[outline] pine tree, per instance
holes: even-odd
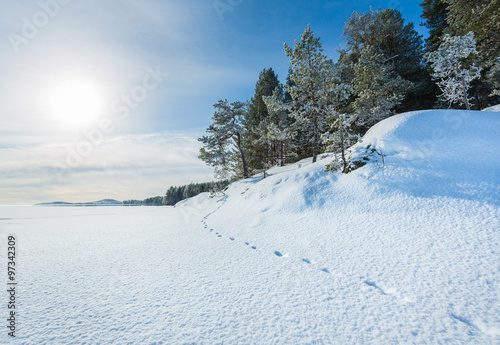
[[[269,111],[262,97],[271,96],[276,88],[282,88],[277,76],[273,70],[270,68],[260,72],[258,80],[255,86],[255,93],[250,102],[248,107],[248,111],[245,117],[244,126],[245,126],[244,147],[247,158],[248,167],[252,170],[258,170],[263,168],[264,162],[268,161],[269,157],[272,153],[266,141],[261,139],[261,123],[269,117]]]
[[[487,74],[488,80],[493,89],[490,95],[491,96],[500,96],[500,60],[495,63]]]
[[[354,67],[359,61],[363,49],[369,48],[381,56],[381,61],[385,68],[391,71],[390,75],[396,80],[398,76],[411,82],[411,88],[404,90],[404,97],[398,104],[397,110],[402,112],[419,109],[428,108],[434,103],[435,99],[432,80],[423,62],[424,51],[422,37],[416,32],[413,23],[406,24],[399,11],[391,9],[379,10],[375,11],[371,10],[367,13],[354,12],[345,25],[343,29],[346,45],[345,49],[340,51],[341,56],[339,60],[344,67],[345,77],[352,82],[355,77]],[[354,99],[359,95],[355,94]]]
[[[323,134],[322,138],[325,145],[325,152],[334,152],[336,156],[334,161],[326,166],[326,171],[335,171],[340,170],[345,173],[348,173],[350,169],[350,165],[346,156],[346,149],[353,145],[359,140],[359,136],[353,131],[352,126],[353,117],[343,113],[334,112],[330,118],[331,123],[330,125],[330,129],[333,133],[328,132]],[[336,155],[340,150],[340,160]]]
[[[465,35],[469,32],[474,32],[474,36],[478,53],[470,58],[478,65],[483,67],[481,78],[474,82],[471,89],[473,93],[476,106],[481,109],[485,105],[489,103],[488,96],[495,96],[494,88],[498,88],[495,83],[495,65],[499,63],[500,51],[500,0],[445,0],[448,6],[449,15],[447,19],[449,26],[447,33],[453,36]]]
[[[237,158],[234,151],[231,147],[231,143],[227,140],[221,140],[215,135],[216,131],[215,127],[209,126],[207,132],[212,134],[198,139],[200,141],[204,144],[204,147],[200,149],[200,153],[199,158],[204,161],[208,165],[214,167],[214,174],[216,178],[228,178],[234,171],[234,162]]]
[[[453,37],[447,34],[444,35],[443,40],[437,51],[427,54],[427,58],[431,65],[434,72],[432,74],[435,79],[440,79],[437,83],[443,94],[441,96],[451,104],[458,103],[461,105],[465,105],[467,110],[470,110],[470,99],[468,95],[472,80],[480,78],[481,74],[481,68],[473,65],[468,68],[464,67],[464,60],[472,54],[478,54],[475,46],[474,33],[470,31],[467,35]]]
[[[294,161],[310,157],[313,155],[310,143],[310,140],[307,129],[302,129],[301,127],[294,118],[290,116],[291,108],[298,109],[298,105],[294,103],[291,94],[286,90],[289,90],[296,85],[292,78],[293,70],[290,65],[288,71],[287,80],[284,86],[284,102],[286,105],[284,108],[287,113],[289,119],[294,132],[295,136],[292,141],[293,158],[290,160]]]
[[[236,102],[230,103],[226,100],[220,100],[214,105],[215,111],[212,118],[213,122],[207,129],[209,136],[204,136],[198,139],[205,145],[200,151],[199,158],[209,165],[214,166],[216,175],[220,177],[227,177],[229,173],[234,172],[241,164],[243,178],[249,178],[248,169],[242,144],[242,138],[244,130],[242,123],[246,110],[247,104],[242,102]]]
[[[385,60],[383,56],[375,51],[372,47],[361,48],[359,60],[353,65],[354,73],[354,91],[357,97],[354,103],[354,120],[357,126],[367,129],[372,126],[377,122],[386,118],[393,114],[393,109],[404,99],[404,95],[411,86],[411,83],[398,76],[392,75],[391,66],[384,65]]]
[[[426,51],[431,52],[437,50],[441,41],[441,39],[449,25],[447,21],[448,13],[448,5],[445,0],[424,0],[420,5],[422,8],[422,13],[421,17],[425,20],[421,25],[425,26],[429,31],[429,36],[426,40]]]
[[[311,146],[313,158],[313,162],[316,162],[319,152],[321,143],[321,135],[324,125],[324,121],[328,113],[327,104],[327,98],[332,86],[330,75],[333,63],[323,52],[322,46],[320,42],[320,38],[315,38],[309,24],[301,37],[301,41],[296,41],[293,49],[285,43],[284,47],[286,55],[290,58],[291,72],[290,77],[293,82],[293,86],[286,85],[285,88],[292,98],[292,101],[286,103],[286,107],[290,112],[290,116],[294,118],[307,136]]]
[[[480,59],[480,65],[489,66],[494,62],[498,60],[500,53],[500,0],[445,0],[448,6],[449,15],[447,19],[450,27],[450,34],[456,36],[461,35],[465,35],[469,32],[474,32]]]
[[[273,148],[272,153],[266,163],[271,166],[278,165],[283,166],[286,162],[296,158],[294,139],[296,136],[296,130],[292,120],[288,115],[288,111],[282,106],[285,102],[285,96],[282,88],[276,88],[272,96],[264,97],[264,101],[269,109],[269,116],[262,122],[259,130],[262,140],[266,142],[268,147]]]

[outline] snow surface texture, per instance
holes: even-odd
[[[28,344],[354,344],[500,344],[500,119],[496,113],[451,110],[407,113],[387,119],[368,131],[362,142],[354,146],[350,154],[361,159],[374,148],[385,155],[372,154],[367,165],[347,175],[324,173],[324,166],[331,161],[331,155],[312,165],[309,160],[271,170],[268,178],[255,177],[231,184],[224,195],[212,197],[206,193],[167,208],[66,208],[0,207],[0,242],[3,247],[8,232],[19,236],[19,343]],[[7,340],[5,329],[0,336],[1,344]]]

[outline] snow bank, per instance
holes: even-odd
[[[348,175],[326,173],[323,166],[331,160],[331,154],[314,164],[304,161],[282,168],[274,168],[267,179],[256,177],[232,184],[223,196],[211,199],[204,194],[177,207],[185,215],[198,212],[205,230],[243,242],[248,247],[255,246],[261,255],[281,266],[293,267],[310,285],[308,289],[324,291],[323,301],[309,301],[310,307],[318,310],[316,321],[308,321],[297,315],[297,322],[302,325],[304,334],[316,334],[327,343],[396,343],[495,343],[500,341],[500,173],[500,119],[496,113],[449,110],[403,113],[390,118],[371,128],[361,141],[350,150],[354,158],[370,157],[368,164]],[[373,147],[381,154],[368,155]],[[313,323],[315,331],[307,329]],[[291,306],[288,313],[295,313]]]
[[[485,109],[482,111],[496,112],[500,112],[500,104],[495,106],[493,106]]]

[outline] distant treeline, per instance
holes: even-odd
[[[221,191],[225,188],[230,184],[229,180],[224,180],[220,181],[201,183],[193,183],[186,185],[175,187],[170,187],[167,191],[163,200],[163,205],[174,205],[178,202],[188,198],[193,197],[201,193],[206,192],[216,192]]]
[[[163,197],[159,196],[148,198],[144,200],[129,200],[123,201],[123,205],[126,206],[162,206],[163,202]]]
[[[167,191],[164,197],[158,196],[149,198],[142,200],[135,200],[135,199],[123,201],[123,206],[151,206],[174,205],[178,202],[197,195],[204,192],[210,192],[214,193],[222,190],[230,184],[230,180],[222,180],[222,181],[199,183],[193,183],[176,187],[170,187]]]

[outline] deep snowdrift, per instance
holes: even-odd
[[[374,126],[352,150],[353,157],[371,157],[367,165],[347,175],[324,173],[324,167],[331,157],[312,165],[306,160],[290,166],[272,169],[270,177],[263,180],[257,177],[232,184],[224,196],[212,198],[205,194],[176,206],[187,220],[200,215],[204,229],[226,239],[247,243],[248,251],[254,245],[262,256],[276,261],[276,265],[291,266],[304,280],[304,285],[315,284],[314,274],[319,274],[317,284],[329,292],[323,301],[311,302],[310,307],[318,312],[314,325],[319,338],[327,342],[387,343],[392,342],[443,343],[494,343],[500,340],[500,117],[496,113],[448,110],[406,113],[392,117]],[[384,154],[385,167],[380,154],[369,155],[372,147]],[[297,319],[305,327],[309,322]]]

